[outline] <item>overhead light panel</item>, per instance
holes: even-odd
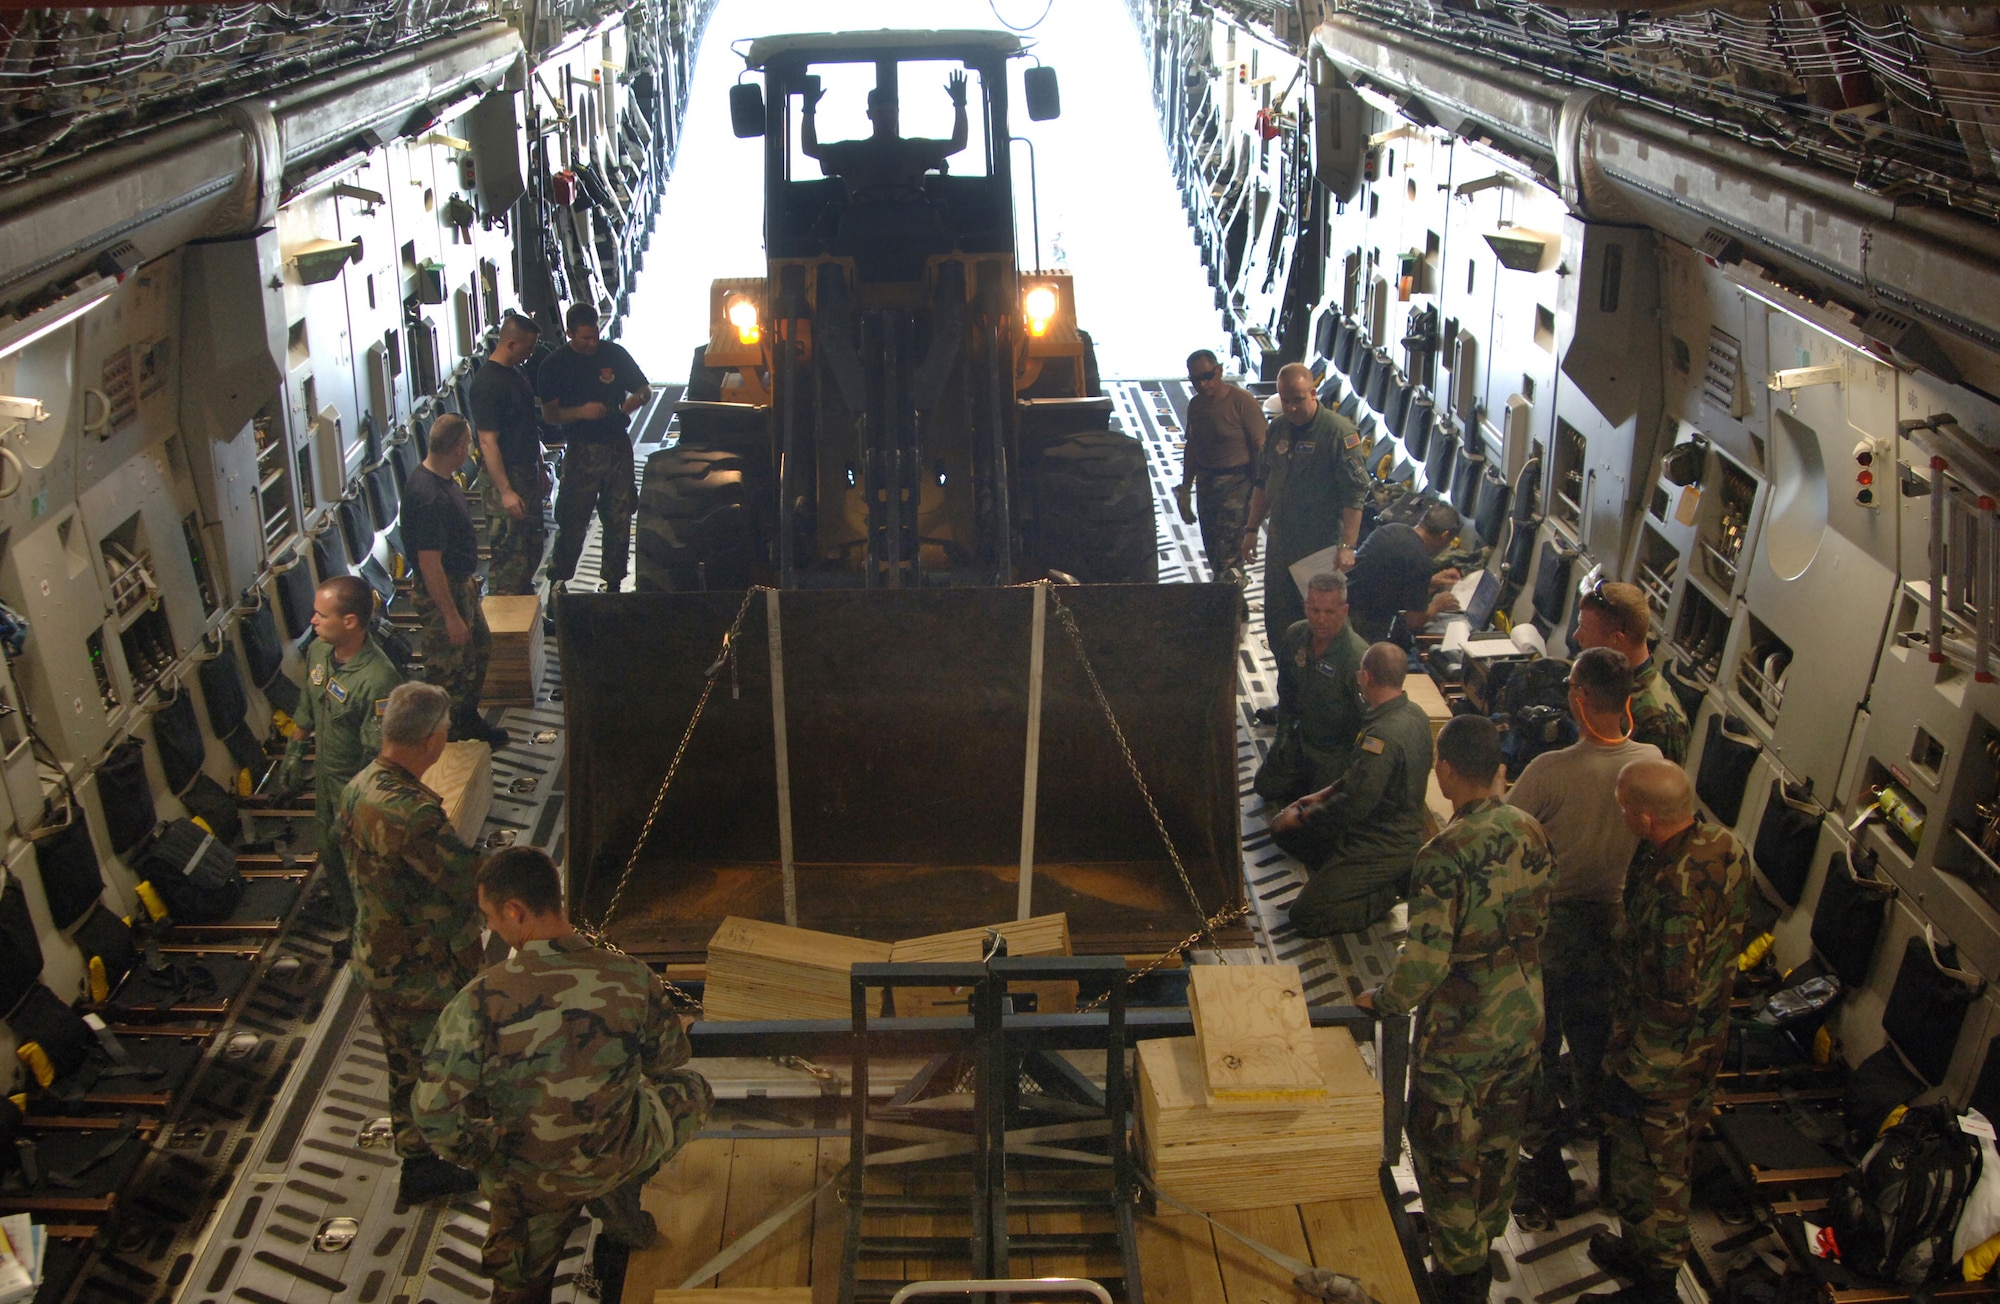
[[[118,278],[106,276],[90,285],[42,309],[0,328],[0,358],[4,358],[69,325],[104,302],[119,283]]]

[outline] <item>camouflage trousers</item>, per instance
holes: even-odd
[[[407,1158],[433,1153],[415,1123],[411,1101],[423,1066],[426,1045],[442,1011],[442,1004],[401,1001],[392,991],[370,990],[367,997],[387,1066],[390,1114],[398,1156]]]
[[[1420,1059],[1413,1068],[1407,1130],[1414,1169],[1421,1191],[1435,1267],[1453,1275],[1473,1274],[1486,1266],[1491,1240],[1503,1234],[1510,1217],[1522,1130],[1540,1061],[1531,1053],[1501,1064],[1465,1059]]]
[[[1616,984],[1612,951],[1605,944],[1618,922],[1620,907],[1613,902],[1561,901],[1552,904],[1542,947],[1546,1032],[1541,1049],[1542,1068],[1523,1141],[1528,1154],[1538,1154],[1571,1138],[1563,1129],[1565,1099],[1575,1131],[1596,1132],[1598,1098],[1603,1082],[1602,1063],[1612,1027],[1611,993]],[[1567,1041],[1568,1059],[1561,1054]]]
[[[1605,1130],[1599,1145],[1599,1200],[1620,1218],[1624,1245],[1655,1273],[1664,1275],[1676,1272],[1689,1251],[1690,1178],[1693,1140],[1709,1110],[1708,1092],[1656,1098],[1639,1097],[1622,1083],[1606,1083],[1607,1108],[1602,1116]]]
[[[351,878],[347,871],[337,825],[335,803],[316,795],[315,820],[317,831],[317,860],[322,870],[321,879],[327,889],[339,923],[350,928],[355,920],[354,892]]]
[[[453,646],[448,635],[444,610],[433,602],[420,575],[412,590],[414,611],[422,619],[419,648],[424,660],[424,680],[445,689],[451,696],[454,716],[476,712],[491,650],[491,635],[482,609],[480,579],[475,575],[451,580],[458,613],[468,626],[471,637],[464,646]]]
[[[1252,477],[1247,469],[1243,471],[1195,471],[1195,490],[1198,522],[1203,549],[1213,579],[1220,579],[1226,570],[1241,565],[1241,553],[1252,489]]]
[[[617,447],[596,442],[571,445],[565,454],[554,508],[557,532],[548,575],[552,582],[568,582],[573,576],[584,545],[591,515],[595,512],[603,528],[601,575],[612,589],[628,575],[632,522],[637,500],[633,454],[629,446]]]
[[[650,1243],[655,1230],[652,1218],[642,1209],[642,1190],[661,1166],[695,1136],[713,1108],[713,1092],[703,1077],[692,1071],[678,1071],[654,1082],[673,1122],[673,1140],[666,1157],[603,1194],[575,1204],[515,1185],[491,1183],[482,1176],[482,1190],[490,1202],[490,1226],[482,1250],[482,1266],[495,1283],[492,1304],[535,1304],[548,1298],[560,1252],[578,1218],[586,1210],[604,1223],[603,1234],[618,1243],[638,1249]]]
[[[547,543],[546,518],[547,501],[541,485],[541,468],[539,463],[528,473],[532,480],[510,474],[510,481],[518,494],[524,482],[533,484],[535,494],[521,493],[526,515],[518,522],[501,505],[499,495],[490,478],[485,481],[484,501],[489,549],[487,592],[504,596],[524,596],[534,591],[534,577],[541,564]]]

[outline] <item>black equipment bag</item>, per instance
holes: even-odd
[[[1406,409],[1400,432],[1400,436],[1408,456],[1413,460],[1422,461],[1426,456],[1435,422],[1434,398],[1426,391],[1419,390],[1411,399]]]
[[[283,643],[276,626],[272,606],[268,603],[262,603],[239,623],[252,684],[265,691],[271,680],[281,675],[283,663]],[[202,684],[207,691],[208,685],[205,678]],[[227,732],[218,728],[218,733]]]
[[[1815,908],[1811,931],[1813,946],[1849,988],[1865,985],[1887,916],[1889,900],[1893,892],[1860,867],[1851,868],[1847,853],[1836,852],[1829,862],[1822,889]]]
[[[10,1010],[36,985],[43,966],[43,954],[21,881],[17,876],[0,871],[0,1010]]]
[[[1655,653],[1656,659],[1661,675],[1673,693],[1687,719],[1691,721],[1696,718],[1706,694],[1706,687],[1694,676],[1694,672],[1683,667],[1679,660]]]
[[[1352,318],[1342,316],[1335,328],[1333,348],[1330,358],[1335,369],[1351,378],[1353,370],[1360,330]]]
[[[1754,863],[1788,907],[1797,905],[1803,895],[1825,810],[1810,798],[1809,790],[1788,790],[1783,783],[1775,779],[1755,839],[1753,854]]]
[[[94,989],[101,980],[104,996],[116,988],[133,967],[138,955],[132,925],[99,902],[72,937],[90,968]],[[96,999],[104,999],[94,991]]]
[[[97,780],[109,844],[115,855],[124,856],[146,838],[156,823],[154,805],[144,766],[142,741],[129,737],[114,747],[97,769]]]
[[[1370,349],[1365,339],[1358,340],[1353,351],[1352,365],[1343,370],[1358,397],[1364,397],[1375,371],[1375,351]]]
[[[152,716],[153,740],[161,762],[168,791],[179,794],[200,772],[205,758],[205,743],[190,693],[178,686],[173,697]]]
[[[1696,795],[1720,824],[1732,828],[1739,818],[1749,776],[1762,746],[1738,717],[1718,715],[1710,718],[1695,785]]]
[[[1324,406],[1337,407],[1341,402],[1344,389],[1344,381],[1338,372],[1330,371],[1320,383],[1316,392],[1319,403]]]
[[[1448,426],[1439,426],[1433,431],[1424,463],[1426,487],[1442,497],[1449,494],[1451,472],[1456,460],[1458,444],[1457,434]]]
[[[326,529],[312,539],[312,553],[315,571],[324,579],[350,574],[352,567],[339,529]]]
[[[1408,408],[1417,387],[1411,382],[1404,381],[1393,389],[1387,399],[1387,408],[1382,412],[1384,425],[1391,432],[1399,431],[1404,422]]]
[[[1983,979],[1958,969],[1955,948],[1950,942],[1937,942],[1927,925],[1924,935],[1910,938],[1881,1019],[1882,1027],[1913,1068],[1931,1085],[1941,1084],[1969,1007],[1984,986]]]
[[[2000,1035],[1989,1040],[1978,1078],[1973,1088],[1968,1102],[1969,1106],[1990,1119],[1996,1115],[1988,1111],[2000,1111]]]
[[[1451,479],[1450,500],[1462,515],[1470,515],[1475,504],[1478,487],[1487,465],[1486,453],[1469,438],[1458,449]]]
[[[1899,1106],[1907,1104],[1925,1091],[1925,1084],[1910,1072],[1893,1046],[1884,1045],[1849,1072],[1842,1093],[1842,1117],[1861,1150],[1871,1145],[1888,1117]]]
[[[1561,624],[1567,606],[1572,565],[1577,554],[1563,547],[1553,539],[1543,543],[1533,591],[1533,606],[1536,616],[1552,628]]]
[[[58,930],[66,930],[84,916],[100,899],[103,887],[100,863],[79,806],[72,806],[69,822],[57,830],[35,839],[33,843],[34,854],[53,923]]]
[[[1845,1178],[1828,1212],[1843,1265],[1871,1278],[1915,1287],[1943,1276],[1952,1263],[1952,1238],[1966,1197],[1977,1182],[1981,1166],[1979,1141],[1961,1131],[1952,1105],[1941,1103],[1909,1109],[1900,1121],[1875,1140],[1857,1170]]]
[[[302,555],[292,566],[278,575],[276,581],[277,599],[287,636],[294,642],[301,640],[309,632],[313,605],[314,580],[305,559]]]
[[[247,719],[248,703],[233,647],[225,640],[218,655],[199,664],[198,673],[210,726],[217,739],[224,738]]]
[[[365,495],[343,501],[338,508],[338,522],[342,540],[348,557],[356,566],[372,552],[375,534],[373,518],[365,505]]]
[[[235,852],[191,820],[184,819],[167,822],[140,858],[136,867],[142,878],[150,881],[175,921],[182,924],[215,923],[229,916],[243,896],[245,882],[237,867]]]
[[[241,817],[235,796],[208,775],[198,775],[187,791],[179,796],[190,815],[205,822],[220,842],[230,845],[236,844],[242,833]]]
[[[1396,367],[1386,347],[1377,347],[1373,354],[1373,361],[1365,391],[1365,397],[1369,407],[1379,413],[1385,410],[1389,393],[1399,380]],[[1357,389],[1362,388],[1357,381]]]
[[[1339,314],[1331,306],[1314,317],[1312,328],[1313,351],[1319,358],[1330,360],[1333,354],[1336,331],[1339,323]]]
[[[1483,544],[1490,546],[1496,543],[1506,521],[1510,492],[1510,487],[1501,471],[1489,463],[1484,469],[1475,491],[1473,507],[1470,514]]]
[[[95,1038],[81,1016],[41,982],[34,982],[6,1020],[19,1041],[18,1056],[36,1082],[45,1089],[80,1069],[86,1061]]]

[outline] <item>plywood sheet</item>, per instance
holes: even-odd
[[[978,962],[984,958],[990,946],[989,932],[998,932],[1006,941],[1009,956],[1066,956],[1072,954],[1067,915],[1053,914],[923,936],[892,943],[891,962]],[[913,1017],[966,1015],[968,992],[958,988],[899,988],[893,996],[898,1015]],[[1042,1013],[1067,1013],[1075,1011],[1077,986],[1074,982],[1011,983],[1010,991],[1032,990],[1037,998],[1036,1011]]]
[[[731,916],[725,919],[709,942],[704,1008],[706,1017],[723,1020],[848,1018],[852,1011],[849,977],[852,964],[888,961],[890,944]]]
[[[1299,1207],[1314,1263],[1359,1278],[1378,1304],[1419,1304],[1419,1297],[1390,1213],[1379,1190],[1372,1196],[1339,1201],[1311,1203]]]
[[[811,1137],[744,1140],[735,1141],[723,1233],[724,1244],[735,1242],[786,1206],[814,1189],[817,1183],[818,1141]],[[814,1221],[803,1211],[775,1230],[719,1276],[718,1283],[722,1288],[753,1287],[808,1288]]]
[[[655,1247],[631,1253],[622,1296],[623,1304],[650,1304],[656,1291],[674,1289],[721,1249],[733,1143],[725,1139],[693,1139],[658,1172],[642,1193],[642,1207],[653,1215],[661,1232]]]
[[[1325,1098],[1326,1086],[1313,1041],[1299,969],[1293,964],[1272,965],[1203,965],[1191,967],[1189,1000],[1194,1019],[1196,1044],[1210,1101],[1312,1100]]]

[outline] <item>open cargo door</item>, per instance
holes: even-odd
[[[888,941],[1013,918],[1017,909],[1034,596],[1030,588],[784,592],[780,597],[781,656],[799,925]],[[1153,952],[1175,944],[1201,924],[1060,621],[1057,601],[1073,612],[1090,659],[1207,914],[1242,902],[1233,690],[1239,590],[1227,585],[1070,586],[1053,591],[1047,612],[1032,911],[1066,911],[1077,952]],[[568,872],[572,906],[583,920],[599,921],[611,899],[743,594],[737,592],[566,596],[558,622],[568,728]],[[628,952],[653,959],[696,959],[725,915],[784,919],[767,595],[755,594],[747,607],[733,667],[724,669],[624,892],[609,936]]]

